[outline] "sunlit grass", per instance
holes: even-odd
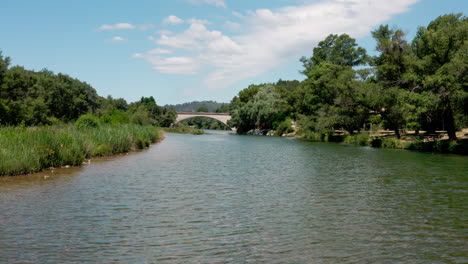
[[[58,167],[68,165],[81,165],[85,159],[97,156],[111,155],[128,152],[137,149],[142,149],[157,141],[161,138],[160,130],[152,126],[125,125],[115,126],[104,126],[93,128],[89,128],[79,129],[72,125],[48,127],[10,127],[0,128],[0,175],[8,175],[25,174],[39,171],[49,167]]]

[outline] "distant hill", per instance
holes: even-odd
[[[194,102],[182,103],[184,104],[169,105],[165,105],[165,107],[169,107],[173,108],[178,112],[197,112],[197,110],[203,107],[209,110],[207,111],[210,112],[214,112],[219,108],[224,105],[227,105],[227,103],[220,103],[213,101],[192,101]]]

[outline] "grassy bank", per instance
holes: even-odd
[[[320,134],[309,131],[306,133],[302,133],[299,137],[306,140],[325,142],[334,142],[347,145],[364,146],[368,146],[378,148],[401,149],[425,152],[448,153],[463,155],[468,155],[468,139],[459,139],[455,141],[443,140],[439,139],[435,140],[428,138],[412,136],[403,136],[400,140],[394,136],[374,136],[369,133],[364,133],[352,135],[334,135]]]
[[[183,126],[179,126],[181,127],[167,128],[162,128],[164,132],[170,133],[187,134],[197,135],[201,135],[205,134],[204,130],[201,129],[197,129],[189,127]]]
[[[128,152],[137,149],[142,149],[159,140],[162,136],[160,130],[152,126],[127,125],[111,126],[103,126],[92,128],[78,128],[73,125],[64,125],[66,126],[44,127],[10,127],[0,128],[0,176],[33,173],[51,167],[58,167],[68,165],[81,165],[85,159],[97,156],[105,156]]]

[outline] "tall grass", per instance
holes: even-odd
[[[185,126],[177,126],[179,127],[167,128],[162,128],[165,132],[172,133],[184,134],[201,135],[205,134],[204,130],[200,129],[193,128]]]
[[[103,126],[92,128],[78,128],[72,124],[67,126],[45,127],[10,127],[0,128],[0,176],[9,175],[25,174],[39,171],[49,167],[56,167],[68,165],[80,165],[87,158],[98,156],[113,155],[147,147],[152,143],[156,142],[161,136],[159,129],[152,126],[126,125],[114,126]]]

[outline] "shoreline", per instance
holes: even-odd
[[[93,160],[124,156],[130,153],[145,150],[162,141],[165,137],[161,128],[149,126],[134,126],[125,125],[114,127],[103,127],[84,130],[80,130],[73,126],[57,127],[43,127],[23,128],[13,127],[0,129],[0,143],[4,143],[4,147],[0,153],[0,177],[12,177],[22,175],[30,175],[48,170],[77,168],[89,163]]]
[[[300,135],[293,135],[294,138],[301,140],[313,142],[336,143],[345,146],[353,146],[370,147],[378,149],[387,149],[411,151],[427,153],[450,154],[462,156],[468,156],[468,138],[460,138],[454,141],[449,141],[448,139],[442,138],[428,141],[429,137],[406,139],[401,138],[399,139],[393,136],[374,136],[367,133],[363,133],[352,135],[319,135],[314,133],[311,138],[304,134]]]
[[[123,152],[112,155],[99,156],[95,156],[85,159],[82,164],[78,165],[66,165],[59,167],[50,167],[42,169],[42,170],[30,173],[21,174],[5,175],[0,176],[0,179],[5,179],[15,177],[22,177],[20,176],[29,177],[35,177],[44,176],[44,180],[51,176],[44,174],[48,172],[52,174],[57,173],[56,170],[61,174],[65,172],[69,172],[71,170],[75,169],[79,169],[92,164],[92,161],[103,162],[108,161],[112,159],[123,158],[129,155],[138,153],[143,152],[148,150],[155,145],[161,143],[165,139],[164,132],[160,129],[160,138],[149,146],[142,149],[137,149],[135,148],[128,152]]]

